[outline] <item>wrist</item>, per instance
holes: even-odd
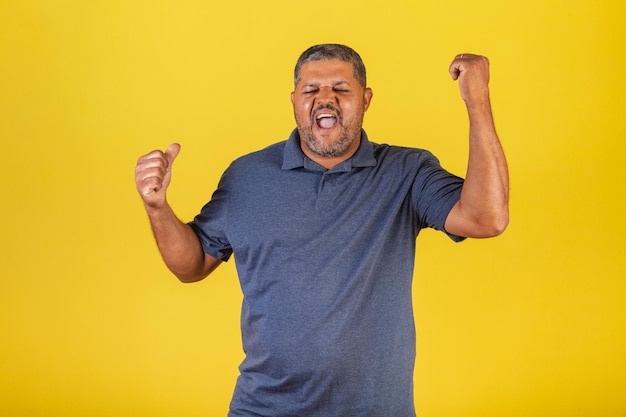
[[[172,212],[166,200],[159,204],[144,202],[144,207],[146,212],[150,218],[162,218],[168,216]]]

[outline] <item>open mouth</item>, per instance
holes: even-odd
[[[338,120],[336,115],[332,113],[322,112],[317,114],[315,118],[316,123],[319,128],[324,129],[332,129],[336,125]]]

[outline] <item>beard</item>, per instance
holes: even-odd
[[[305,141],[309,149],[318,156],[326,158],[341,157],[349,150],[351,145],[355,140],[352,134],[351,136],[342,126],[342,131],[340,137],[335,141],[331,143],[326,143],[316,139],[311,130],[307,130],[306,132],[300,132],[301,140]]]
[[[334,158],[344,156],[351,148],[352,144],[356,141],[360,141],[362,120],[345,121],[340,111],[331,106],[325,107],[335,111],[337,115],[337,125],[340,129],[340,133],[339,138],[331,142],[327,142],[317,139],[313,133],[313,126],[315,126],[315,114],[318,112],[313,112],[311,118],[305,123],[298,122],[298,128],[301,141],[304,141],[309,149],[318,156],[325,158]]]

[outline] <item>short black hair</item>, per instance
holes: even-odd
[[[366,86],[366,70],[362,60],[358,53],[348,46],[339,44],[319,44],[309,48],[301,54],[296,64],[294,72],[294,82],[295,86],[300,80],[300,71],[303,64],[313,61],[337,59],[352,64],[354,69],[354,76],[364,89]]]

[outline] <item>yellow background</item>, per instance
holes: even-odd
[[[176,163],[170,201],[182,219],[189,220],[208,199],[226,165],[237,156],[286,138],[294,124],[289,100],[293,66],[299,53],[313,43],[338,42],[352,45],[364,58],[375,97],[364,124],[373,141],[422,147],[432,150],[447,168],[463,176],[467,155],[467,120],[457,87],[446,72],[455,53],[472,52],[488,55],[492,64],[492,98],[497,126],[507,154],[511,177],[511,225],[501,238],[454,244],[438,232],[425,231],[419,238],[414,289],[418,343],[416,374],[416,406],[420,417],[622,417],[626,416],[626,275],[624,196],[626,177],[624,168],[626,91],[626,3],[618,0],[446,1],[354,0],[342,2],[238,1],[0,1],[0,9],[0,235],[0,414],[8,416],[220,416],[226,413],[242,352],[238,327],[240,295],[232,261],[200,284],[183,285],[167,272],[158,255],[133,179],[134,163],[141,154],[179,140],[183,149]]]

